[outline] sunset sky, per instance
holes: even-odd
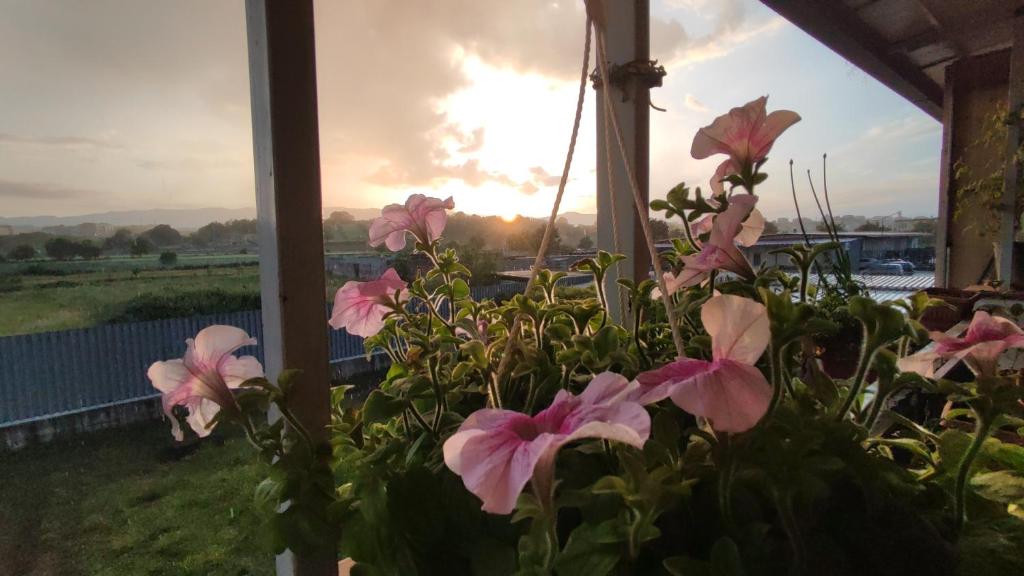
[[[67,215],[122,209],[254,206],[244,2],[237,0],[0,0],[0,216]],[[322,0],[316,3],[318,63],[324,205],[364,208],[403,200],[411,191],[454,197],[459,210],[484,214],[539,216],[549,211],[571,126],[583,35],[583,0]],[[717,161],[693,161],[688,153],[694,131],[731,107],[768,93],[769,107],[796,110],[804,118],[778,142],[765,169],[771,176],[762,189],[761,207],[768,217],[793,216],[786,164],[795,159],[801,191],[810,203],[804,169],[820,174],[821,153],[828,152],[833,206],[837,213],[869,215],[935,215],[941,125],[754,0],[652,0],[652,54],[669,69],[664,87],[652,92],[653,103],[669,111],[652,113],[652,198],[682,180],[705,187]],[[594,98],[591,90],[564,210],[594,212]]]

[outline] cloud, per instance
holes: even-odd
[[[217,194],[251,199],[252,168],[243,161],[204,164],[195,160],[188,137],[206,137],[210,149],[228,150],[230,159],[251,155],[244,3],[201,0],[94,0],[68,3],[14,0],[0,0],[0,70],[4,70],[4,105],[0,110],[0,144],[41,146],[121,154],[138,174],[82,169],[63,161],[61,179],[71,182],[84,175],[90,188],[132,190],[134,203],[164,202],[169,192],[183,202],[200,202]],[[356,200],[375,184],[396,189],[461,180],[470,185],[497,183],[529,193],[556,185],[549,177],[514,177],[481,164],[485,128],[456,125],[438,106],[445,98],[475,83],[464,62],[477,57],[489,66],[542,77],[555,84],[575,82],[584,38],[584,4],[577,0],[366,0],[352,1],[318,0],[315,6],[321,148],[327,173],[351,173],[349,166],[359,166],[359,176],[345,181],[345,194]],[[741,1],[685,2],[714,13],[712,31],[694,38],[679,21],[655,16],[651,22],[652,55],[670,66],[720,56],[774,24],[751,22]],[[157,195],[152,170],[175,171],[180,172]],[[20,162],[13,154],[0,158],[0,174]],[[27,136],[38,128],[41,133],[67,133],[59,136]],[[18,173],[28,181],[35,175]],[[102,135],[118,135],[116,142]]]
[[[559,185],[561,181],[561,175],[557,175],[547,172],[547,170],[540,166],[535,166],[530,168],[530,173],[534,182],[540,186],[545,187],[554,187]]]
[[[123,146],[112,142],[107,139],[94,138],[78,136],[62,136],[40,137],[23,136],[9,133],[0,133],[0,145],[22,145],[42,147],[76,148],[91,149],[122,150]]]
[[[73,188],[69,188],[50,183],[27,182],[0,180],[0,198],[10,198],[44,200],[76,198],[87,197],[95,191]]]
[[[686,107],[695,112],[706,113],[710,111],[708,107],[691,94],[687,93],[684,99],[684,103]]]

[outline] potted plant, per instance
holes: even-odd
[[[689,230],[666,260],[672,266],[659,281],[619,282],[630,303],[630,321],[620,325],[608,314],[604,289],[567,297],[558,290],[559,273],[538,272],[536,289],[503,302],[473,300],[468,270],[441,240],[451,201],[412,195],[404,205],[389,205],[370,229],[370,244],[400,251],[410,239],[432,268],[412,279],[389,270],[373,282],[350,282],[337,291],[331,325],[366,337],[366,349],[387,353],[392,368],[360,406],[345,402],[346,387],[334,390],[331,446],[317,445],[289,408],[290,393],[303,376],[288,370],[272,383],[254,358],[234,353],[254,341],[235,327],[211,326],[189,341],[184,359],[157,363],[148,372],[168,411],[184,405],[189,426],[202,437],[220,422],[239,423],[272,470],[257,490],[279,549],[306,550],[336,544],[351,574],[761,575],[788,574],[1008,574],[1023,571],[1024,448],[992,437],[994,432],[1018,434],[1023,423],[1021,375],[1000,373],[997,361],[1005,349],[1024,347],[1024,331],[1009,319],[978,313],[963,339],[924,331],[919,321],[934,302],[921,294],[901,307],[857,295],[840,307],[861,333],[850,377],[830,375],[815,358],[814,336],[835,328],[834,317],[808,283],[810,247],[793,246],[799,277],[771,267],[755,271],[736,247],[742,235],[759,235],[756,189],[768,176],[760,170],[775,138],[800,117],[786,110],[767,113],[765,97],[723,115],[696,134],[693,157],[725,156],[711,183],[711,197],[680,185],[652,207],[681,218]],[[892,410],[887,399],[904,388],[948,397],[954,408],[944,417],[963,422],[963,429],[910,419]],[[977,376],[964,383],[931,380],[936,360],[963,358]],[[577,266],[600,281],[623,257],[601,253]],[[282,418],[268,425],[264,412],[273,404]],[[937,345],[920,354],[908,353],[931,338]]]

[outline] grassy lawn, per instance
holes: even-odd
[[[146,295],[176,296],[194,292],[214,290],[243,293],[259,293],[258,267],[253,266],[198,269],[145,270],[136,274],[130,271],[108,271],[88,272],[57,276],[22,276],[20,289],[0,294],[0,336],[86,327],[103,323],[120,312],[121,308],[133,298]]]
[[[123,262],[138,263],[141,259],[115,259],[92,262],[46,262],[46,269],[61,272],[57,274],[20,274],[12,263],[1,264],[0,280],[12,279],[18,284],[12,289],[4,291],[0,281],[0,336],[81,328],[117,321],[129,304],[151,296],[172,300],[192,295],[202,301],[209,292],[256,296],[259,292],[259,274],[257,265],[238,265],[238,255],[211,255],[179,260],[179,267],[163,268],[158,266],[129,268]],[[335,291],[348,279],[339,277],[327,276],[328,301],[332,300]],[[209,266],[205,268],[188,268],[194,265]],[[103,263],[105,268],[92,267]]]
[[[76,439],[30,448],[14,454],[0,454],[0,576],[161,575],[272,575],[274,558],[264,544],[258,516],[252,508],[254,487],[261,477],[261,469],[247,443],[238,435],[219,433],[189,449],[175,446],[164,421],[80,436]]]

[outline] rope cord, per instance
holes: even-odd
[[[650,228],[649,217],[646,205],[641,196],[638,183],[626,147],[622,131],[610,99],[602,97],[606,124],[610,121],[620,150],[644,236],[650,255],[656,279],[660,289],[663,303],[665,307],[672,336],[678,357],[686,357],[683,340],[676,319],[675,310],[664,277],[660,261]],[[598,64],[600,68],[604,86],[610,86],[610,77],[608,69],[605,38],[603,29],[597,29]]]
[[[525,294],[529,295],[536,283],[536,279],[554,233],[556,220],[567,183],[579,131],[586,90],[592,38],[592,21],[589,13],[586,22],[585,42],[579,91],[572,132],[556,197],[525,289]],[[510,330],[507,342],[495,376],[495,388],[497,389],[503,379],[508,368],[512,350],[518,339],[521,329],[521,315],[517,314]],[[497,409],[501,407],[500,398],[494,397],[491,401]]]

